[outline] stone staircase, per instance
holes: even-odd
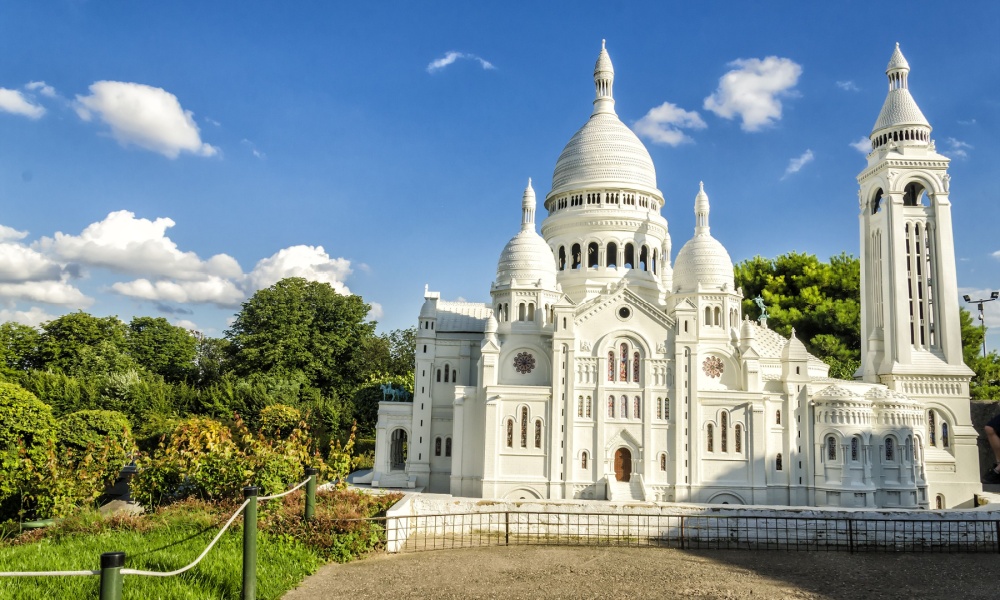
[[[632,476],[630,482],[625,482],[617,481],[613,476],[608,479],[608,500],[613,501],[636,501],[640,502],[645,501],[644,493],[640,477]]]

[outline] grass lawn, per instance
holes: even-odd
[[[201,553],[236,506],[216,506],[200,502],[184,502],[145,516],[118,516],[106,519],[94,513],[83,514],[44,531],[31,532],[0,542],[0,571],[30,571],[98,569],[101,552],[125,551],[127,568],[169,572],[187,565]],[[303,493],[297,493],[259,508],[257,599],[279,598],[327,560],[348,560],[379,546],[382,540],[379,526],[347,519],[375,515],[396,501],[398,496],[371,497],[351,492],[318,493],[316,519],[309,524],[301,521]],[[175,577],[153,577],[126,575],[122,594],[125,599],[239,599],[242,585],[242,530],[239,518],[200,564],[193,569]],[[99,596],[99,576],[66,577],[0,578],[0,599],[72,598],[82,600]]]

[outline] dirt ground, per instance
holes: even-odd
[[[636,599],[687,598],[756,599],[832,599],[857,600],[905,598],[1000,599],[1000,556],[993,554],[923,554],[714,551],[687,551],[654,548],[566,547],[515,546],[431,551],[397,555],[381,555],[343,565],[328,565],[283,598],[287,600],[436,598],[441,599],[621,598]]]

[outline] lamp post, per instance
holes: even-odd
[[[976,303],[979,313],[979,319],[981,323],[983,334],[983,356],[986,357],[985,319],[984,312],[984,303],[997,300],[1000,296],[1000,291],[992,291],[989,298],[983,299],[972,300],[969,295],[964,295],[963,298],[967,303]]]

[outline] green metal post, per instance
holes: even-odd
[[[305,468],[305,474],[309,479],[306,485],[305,511],[304,518],[307,521],[311,521],[314,517],[315,513],[316,493],[318,469],[314,468]]]
[[[260,489],[254,485],[243,488],[244,497],[250,500],[244,510],[243,545],[243,575],[242,600],[255,600],[256,586],[257,540],[257,497]]]
[[[111,552],[101,554],[100,561],[100,600],[121,600],[122,596],[123,577],[121,571],[124,566],[125,558],[125,552]]]

